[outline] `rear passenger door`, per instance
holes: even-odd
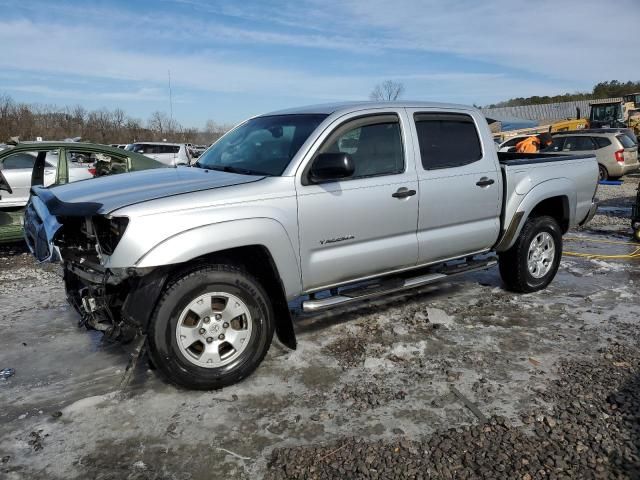
[[[479,116],[475,119],[471,114],[407,109],[411,115],[420,196],[418,226],[418,264],[424,264],[489,250],[495,243],[499,234],[501,201],[502,197],[500,173],[493,151],[484,151],[478,126],[484,119]],[[484,125],[486,138],[490,141],[489,129]]]
[[[319,148],[313,152],[300,169],[296,181],[301,262],[304,290],[309,291],[416,265],[417,257],[416,223],[418,211],[417,178],[413,162],[413,152],[404,147],[411,144],[404,109],[391,110],[378,113],[359,112],[336,121],[321,137]],[[350,155],[355,165],[355,172],[351,177],[319,184],[310,183],[308,171],[315,157],[321,153],[345,153]]]

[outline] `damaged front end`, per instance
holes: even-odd
[[[102,332],[111,339],[127,342],[145,331],[153,308],[167,277],[162,268],[106,268],[107,260],[118,244],[128,225],[128,218],[99,214],[89,205],[77,204],[72,208],[68,205],[57,205],[52,194],[44,190],[36,189],[26,209],[24,221],[25,239],[30,250],[39,262],[62,262],[67,299],[81,317],[79,324]]]

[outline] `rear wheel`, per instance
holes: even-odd
[[[562,233],[557,221],[553,218],[548,216],[541,216],[528,219],[514,245],[508,250],[499,255],[499,267],[502,279],[509,290],[526,293],[544,289],[554,278],[558,269],[562,253]]]
[[[600,164],[598,165],[599,173],[599,181],[601,181],[609,179],[609,174],[605,166],[604,166]]]
[[[273,335],[274,325],[272,308],[260,283],[249,274],[235,267],[226,265],[214,265],[184,274],[168,286],[162,296],[154,313],[149,330],[149,347],[151,360],[158,370],[172,382],[183,387],[205,390],[221,388],[236,383],[253,372],[261,362],[269,349]]]

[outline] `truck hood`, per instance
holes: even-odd
[[[42,200],[51,214],[57,216],[90,216],[96,214],[107,214],[121,208],[146,201],[177,195],[259,181],[266,177],[237,174],[198,168],[178,167],[176,168],[162,168],[114,175],[80,181],[47,189],[43,187],[33,187],[32,192]]]

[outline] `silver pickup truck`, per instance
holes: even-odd
[[[254,117],[236,127],[209,148],[193,166],[125,174],[50,188],[34,188],[25,217],[26,241],[39,261],[63,261],[67,297],[82,317],[81,323],[123,340],[146,334],[150,359],[171,382],[191,388],[208,389],[234,384],[255,370],[268,351],[274,332],[285,346],[297,347],[289,304],[296,299],[310,312],[436,282],[464,272],[487,268],[497,263],[506,288],[518,292],[532,292],[546,287],[556,274],[562,253],[562,235],[571,227],[588,222],[595,212],[598,169],[595,157],[534,154],[497,154],[486,119],[476,109],[457,105],[413,102],[385,103],[366,102],[305,107]]]

